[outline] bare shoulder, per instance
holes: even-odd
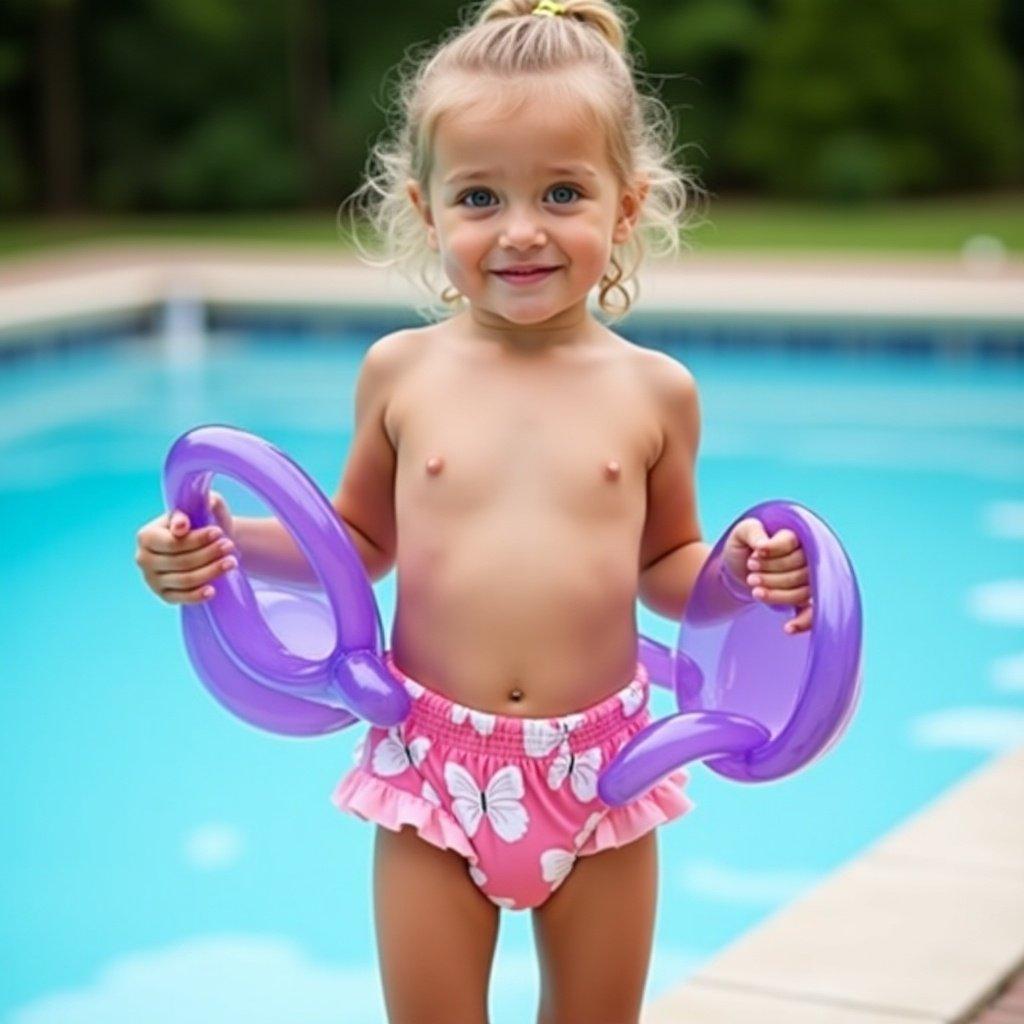
[[[363,410],[374,410],[392,447],[397,448],[404,408],[407,404],[403,397],[411,390],[406,386],[414,376],[413,371],[433,348],[436,340],[436,324],[423,327],[399,329],[374,341],[364,355],[356,387],[356,418],[360,420]]]
[[[661,351],[644,347],[619,337],[625,356],[633,370],[652,407],[667,410],[678,409],[678,405],[695,402],[697,398],[697,386],[695,378],[689,368],[673,357]]]
[[[383,336],[372,343],[365,353],[363,361],[363,371],[378,378],[393,377],[402,373],[422,353],[424,346],[424,332],[430,328],[403,328]]]
[[[430,327],[422,328],[403,328],[383,336],[373,342],[365,352],[359,372],[357,387],[357,401],[360,394],[387,402],[401,383],[430,347]]]

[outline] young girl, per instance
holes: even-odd
[[[368,728],[356,765],[339,783],[333,799],[340,808],[375,822],[375,921],[386,1003],[392,1024],[468,1024],[487,1020],[487,989],[501,908],[531,909],[542,968],[541,1024],[624,1024],[638,1020],[651,949],[657,878],[655,827],[689,810],[680,769],[627,807],[609,809],[596,796],[596,778],[621,747],[649,722],[648,682],[637,660],[636,599],[673,620],[679,617],[710,547],[701,540],[693,486],[700,417],[694,379],[676,360],[621,339],[592,315],[586,301],[596,285],[604,313],[628,310],[641,230],[658,229],[674,247],[689,185],[670,161],[671,122],[663,105],[639,93],[625,48],[622,13],[605,0],[494,0],[422,62],[404,86],[398,135],[360,192],[398,264],[447,277],[447,318],[381,338],[367,351],[355,393],[356,433],[334,504],[373,580],[397,566],[397,601],[389,664],[413,697],[411,716],[397,729]],[[240,559],[251,572],[301,579],[308,569],[276,519],[233,519],[222,498],[213,496],[219,527],[195,532],[179,510],[140,529],[138,560],[152,589],[171,604],[206,600],[217,577]],[[797,607],[787,631],[809,629],[811,618],[806,560],[790,530],[769,537],[757,519],[746,519],[729,536],[726,560],[732,584],[759,599]]]

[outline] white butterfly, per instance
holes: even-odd
[[[496,834],[507,843],[518,841],[527,831],[529,816],[520,799],[525,794],[521,771],[517,765],[509,765],[496,770],[482,791],[467,768],[449,761],[444,765],[444,778],[449,793],[453,799],[452,805],[454,814],[468,837],[473,838],[485,816]]]
[[[413,699],[419,699],[425,691],[425,687],[421,684],[413,680],[406,677],[403,681],[405,688]]]
[[[523,719],[524,750],[528,756],[539,758],[547,756],[575,729],[585,721],[585,715],[578,713],[551,720],[543,719]]]
[[[422,797],[432,804],[440,808],[443,806],[440,798],[436,791],[429,781],[424,779],[422,784],[421,793]]]
[[[638,680],[634,680],[620,692],[619,697],[623,710],[623,714],[627,717],[632,717],[643,706],[644,700],[644,685]]]
[[[565,881],[572,869],[576,859],[574,853],[558,848],[545,850],[540,857],[540,861],[543,879],[547,882],[552,883],[552,892],[556,889]]]
[[[471,709],[457,703],[453,703],[451,711],[452,721],[456,724],[462,724],[468,716],[474,728],[480,735],[485,736],[492,734],[496,723],[496,715]]]
[[[601,750],[596,747],[574,754],[566,740],[549,766],[547,780],[550,789],[557,791],[568,776],[572,791],[581,804],[593,801],[596,797],[599,772],[601,765]]]
[[[399,775],[410,767],[419,768],[425,759],[431,744],[430,738],[423,736],[417,737],[407,744],[403,741],[399,726],[389,728],[387,736],[374,748],[372,759],[372,769],[375,774],[386,777]]]
[[[579,850],[595,831],[597,826],[607,813],[607,809],[603,810],[597,811],[591,813],[584,824],[582,830],[575,836],[575,849]]]

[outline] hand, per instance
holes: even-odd
[[[786,632],[794,635],[810,629],[813,616],[813,601],[809,585],[809,575],[805,554],[796,535],[790,529],[782,529],[769,539],[762,522],[750,516],[738,523],[728,537],[723,550],[724,569],[739,583],[751,587],[753,598],[772,604],[793,604],[799,611],[783,626]]]
[[[162,514],[143,526],[137,533],[136,563],[142,570],[146,584],[162,599],[171,604],[200,603],[214,596],[212,581],[238,565],[234,555],[233,518],[223,497],[211,490],[209,506],[217,524],[198,530],[192,530],[187,516],[180,510]]]

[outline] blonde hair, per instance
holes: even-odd
[[[465,298],[446,283],[438,254],[427,245],[425,225],[407,194],[407,181],[416,180],[425,194],[433,165],[433,138],[440,115],[481,101],[480,76],[512,78],[558,72],[560,88],[579,70],[585,77],[587,112],[604,131],[610,164],[620,187],[644,181],[650,186],[638,221],[627,242],[611,246],[610,266],[599,282],[599,307],[614,320],[628,312],[640,290],[636,274],[645,253],[645,236],[650,237],[654,256],[679,254],[682,228],[690,226],[690,199],[703,193],[695,177],[675,163],[674,128],[671,112],[657,96],[639,91],[635,61],[626,50],[628,22],[636,16],[609,0],[564,0],[565,13],[557,16],[532,15],[536,0],[488,0],[469,10],[470,23],[454,27],[436,46],[422,53],[408,52],[398,66],[397,101],[385,111],[389,122],[368,157],[364,182],[340,207],[351,215],[352,240],[365,262],[375,266],[394,266],[443,303],[418,308],[419,313],[437,317],[456,312]],[[369,251],[358,238],[358,219],[368,222],[377,238],[378,252]],[[509,100],[501,91],[494,99],[500,106]]]

